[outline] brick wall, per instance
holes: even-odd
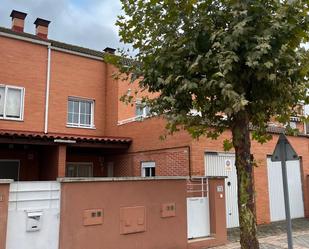
[[[156,176],[189,176],[189,151],[188,147],[182,147],[180,148],[175,148],[160,150],[139,152],[131,153],[126,155],[122,155],[108,158],[107,160],[114,162],[114,174],[116,177],[129,176],[141,176],[141,162],[154,161],[156,164]]]
[[[51,62],[50,104],[49,113],[49,132],[54,133],[62,133],[84,135],[92,135],[103,136],[105,127],[105,92],[106,88],[105,75],[105,63],[100,61],[56,51],[52,51]],[[94,100],[94,121],[95,129],[70,128],[66,127],[67,117],[67,104],[69,95],[71,97],[79,97]]]
[[[49,114],[49,122],[48,129],[49,133],[105,136],[105,124],[107,115],[106,85],[107,74],[106,69],[107,67],[105,63],[101,61],[52,50],[51,55]],[[24,121],[0,120],[0,127],[4,130],[11,130],[40,132],[44,132],[45,104],[48,50],[46,46],[40,45],[9,38],[0,37],[0,84],[25,87],[24,112]],[[94,100],[94,121],[95,129],[70,128],[66,126],[67,122],[67,113],[68,97],[79,97]]]
[[[128,90],[130,90],[130,96],[133,97],[132,102],[129,104],[119,101],[118,106],[118,120],[120,121],[126,119],[131,118],[135,116],[136,102],[137,100],[141,101],[143,97],[153,97],[158,95],[157,93],[155,94],[150,94],[149,92],[141,90],[139,86],[138,81],[132,82],[134,83],[130,83],[127,81],[119,80],[118,83],[118,100],[123,96],[128,94]]]
[[[198,140],[191,139],[189,135],[182,131],[171,136],[170,136],[164,141],[160,140],[159,136],[164,134],[165,121],[153,117],[142,122],[135,122],[119,126],[119,134],[129,134],[133,138],[133,142],[129,152],[134,153],[145,148],[149,148],[149,150],[163,150],[163,148],[169,148],[171,149],[178,146],[189,146],[190,148],[191,171],[192,175],[205,175],[205,165],[204,156],[206,151],[223,152],[223,140],[231,138],[231,134],[229,131],[225,132],[216,140],[207,139],[202,137]],[[253,140],[251,150],[257,163],[258,167],[254,169],[254,176],[256,195],[257,218],[259,223],[266,223],[270,222],[268,185],[267,168],[266,162],[267,156],[273,153],[278,137],[277,135],[273,135],[273,139],[267,143],[262,145],[254,141]],[[305,208],[305,213],[308,218],[309,215],[309,190],[309,186],[305,179],[306,175],[309,175],[309,140],[305,137],[289,137],[290,142],[297,152],[302,158],[302,174]],[[168,165],[169,164],[163,164],[167,169],[164,173],[174,174],[168,170]]]
[[[7,38],[0,37],[0,84],[10,85],[22,87],[25,87],[25,97],[24,104],[25,108],[24,113],[24,122],[16,121],[10,121],[0,120],[0,125],[1,129],[16,130],[38,131],[42,132],[44,125],[45,88],[46,82],[47,54],[47,47]]]

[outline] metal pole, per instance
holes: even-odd
[[[282,167],[282,171],[283,187],[284,193],[285,209],[287,225],[287,231],[288,245],[288,249],[293,249],[292,229],[292,226],[290,212],[289,196],[288,185],[287,175],[286,162],[286,145],[285,141],[282,141],[280,145],[281,159],[282,159],[281,163]]]

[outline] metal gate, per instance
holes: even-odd
[[[60,209],[60,184],[57,182],[16,182],[10,184],[8,220],[7,230],[6,249],[58,249],[59,235],[59,224],[60,219],[59,215]]]
[[[189,181],[187,185],[187,191],[188,195],[187,200],[187,224],[188,222],[187,231],[188,239],[192,239],[197,238],[206,237],[210,235],[210,228],[209,209],[208,186],[208,180],[204,177],[202,178],[194,178]]]
[[[277,221],[285,219],[285,211],[284,200],[283,187],[281,166],[281,162],[272,162],[269,156],[267,159],[268,179],[269,194],[270,210],[271,221]],[[289,192],[291,218],[299,218],[304,217],[304,207],[302,185],[300,164],[299,159],[294,161],[287,161],[287,169]]]
[[[238,199],[237,190],[237,173],[235,165],[235,155],[230,153],[206,152],[205,157],[205,170],[206,176],[223,176],[228,177],[225,179],[226,203],[226,216],[227,228],[239,227]]]

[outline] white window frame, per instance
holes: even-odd
[[[150,116],[151,115],[147,114],[147,107],[150,108],[147,106],[143,106],[142,113],[141,115],[136,115],[136,111],[138,104],[139,106],[143,105],[140,100],[137,100],[135,103],[135,117],[140,117],[145,118]]]
[[[291,121],[290,120],[289,125],[292,129],[297,129],[297,122],[295,121]]]
[[[4,102],[3,117],[0,116],[0,119],[3,120],[21,121],[23,121],[24,115],[24,106],[25,92],[25,88],[23,87],[21,87],[9,85],[0,84],[0,87],[4,88]],[[19,118],[10,117],[6,117],[6,101],[8,89],[14,89],[19,90],[21,91],[20,100],[20,105],[21,103],[20,109]]]
[[[155,168],[156,170],[156,162],[154,161],[145,161],[141,162],[141,176],[144,177],[154,177],[156,176],[156,172],[154,176],[150,175],[152,176],[146,176],[146,168]]]
[[[94,167],[93,166],[93,162],[66,162],[66,174],[65,174],[67,178],[67,173],[69,165],[70,166],[78,167],[80,165],[87,165],[91,167],[91,172],[89,173],[91,173],[89,177],[93,177],[93,171]],[[77,176],[75,177],[79,177],[81,176]]]
[[[94,120],[95,104],[95,100],[93,99],[78,97],[73,97],[69,96],[67,102],[67,127],[74,128],[80,128],[91,129],[95,129]],[[86,125],[80,124],[80,103],[79,106],[79,110],[78,123],[69,123],[68,120],[69,106],[69,102],[70,100],[74,101],[83,102],[87,102],[91,103],[91,121],[90,125]]]

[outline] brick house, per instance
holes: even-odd
[[[162,142],[159,138],[165,131],[165,121],[159,118],[143,118],[148,112],[140,104],[141,94],[136,98],[134,106],[127,106],[118,100],[124,93],[133,92],[138,86],[113,79],[112,75],[116,69],[111,65],[105,63],[103,58],[105,53],[114,53],[112,49],[107,48],[104,52],[96,51],[48,39],[48,31],[49,21],[38,18],[35,22],[36,34],[34,35],[23,32],[26,14],[14,10],[11,15],[12,19],[12,29],[0,28],[0,178],[10,178],[21,181],[39,181],[54,180],[59,177],[98,177],[113,176],[117,177],[128,176],[185,176],[206,177],[219,176],[228,177],[224,185],[230,194],[227,198],[227,218],[229,227],[237,226],[237,198],[235,198],[237,180],[233,164],[233,154],[223,153],[223,140],[232,136],[228,130],[216,141],[205,138],[194,140],[183,130]],[[256,193],[257,217],[259,223],[268,223],[282,218],[271,213],[276,208],[274,194],[278,190],[271,183],[272,168],[267,157],[272,154],[280,128],[274,126],[269,129],[274,135],[273,140],[262,146],[254,142],[252,144],[252,151],[259,166],[254,170]],[[308,138],[304,133],[299,136],[288,138],[302,159],[295,165],[299,173],[292,179],[299,183],[295,189],[295,196],[302,197],[297,199],[297,206],[294,217],[309,216],[309,187],[306,179],[309,172]],[[296,117],[292,124],[304,130]],[[222,173],[215,170],[221,167]]]
[[[155,117],[147,117],[147,110],[139,103],[146,92],[142,91],[134,95],[133,105],[127,105],[119,101],[118,134],[123,136],[128,133],[132,139],[132,143],[127,154],[116,162],[116,168],[122,168],[122,172],[137,175],[145,174],[145,167],[151,167],[153,172],[157,175],[222,176],[228,177],[225,182],[226,192],[226,215],[228,227],[238,227],[237,188],[237,179],[235,167],[229,168],[227,164],[234,164],[235,159],[233,153],[225,153],[223,149],[223,140],[231,138],[231,131],[226,131],[216,141],[202,137],[198,140],[193,140],[184,130],[166,138],[164,142],[158,138],[165,133],[165,121]],[[267,143],[262,145],[253,140],[251,149],[257,166],[254,170],[254,176],[256,195],[256,202],[257,222],[261,224],[285,219],[284,204],[280,163],[271,163],[269,156],[273,153],[279,134],[283,132],[283,127],[274,122],[269,125],[268,131],[273,135],[273,139]],[[288,137],[291,143],[300,157],[300,161],[292,161],[288,163],[291,207],[293,218],[309,217],[309,187],[308,183],[309,167],[309,143],[306,126],[298,117],[291,117],[290,126],[298,129],[300,133],[295,137]],[[138,88],[138,83],[130,84],[120,82],[118,92],[118,99],[125,94],[135,93]],[[130,161],[130,167],[122,162]],[[298,115],[303,115],[302,107]]]
[[[190,176],[190,148],[187,144],[179,146],[176,140],[164,144],[155,137],[149,137],[156,145],[155,149],[151,141],[140,141],[136,134],[139,124],[133,129],[124,130],[125,126],[118,125],[124,114],[131,116],[130,109],[126,109],[119,100],[120,83],[111,76],[118,70],[104,61],[104,54],[116,52],[108,47],[102,52],[59,42],[48,38],[49,21],[39,18],[34,22],[36,29],[36,35],[23,32],[26,13],[12,10],[12,25],[11,29],[0,27],[0,211],[0,249],[13,248],[41,248],[46,245],[49,249],[68,248],[100,248],[103,242],[106,249],[113,248],[136,248],[138,242],[144,248],[183,248],[198,249],[226,243],[225,217],[221,215],[225,207],[223,177],[207,179],[207,189],[202,177],[202,187],[194,197],[202,192],[204,201],[206,194],[209,201],[208,206],[204,205],[208,218],[203,220],[206,240],[188,241],[187,224],[187,177],[183,178],[177,176]],[[153,119],[154,125],[162,126],[164,122]],[[147,176],[170,176],[169,177],[145,179]],[[132,147],[132,137],[141,145]],[[143,132],[150,133],[152,125],[145,127]],[[166,229],[173,232],[175,240],[171,239]],[[120,178],[116,177],[143,176],[138,178]],[[185,139],[190,143],[190,137],[184,134]],[[191,213],[196,214],[192,208]]]
[[[115,113],[111,105],[111,92],[115,83],[111,76],[114,69],[103,61],[104,52],[100,52],[54,41],[48,39],[48,21],[39,18],[35,21],[36,35],[28,34],[23,32],[26,14],[14,10],[11,15],[12,19],[12,29],[0,28],[0,148],[1,178],[11,178],[17,180],[53,180],[58,177],[71,176],[105,176],[113,174],[112,165],[106,166],[113,155],[125,153],[131,142],[130,138],[117,136],[117,132],[111,134],[110,130]]]

